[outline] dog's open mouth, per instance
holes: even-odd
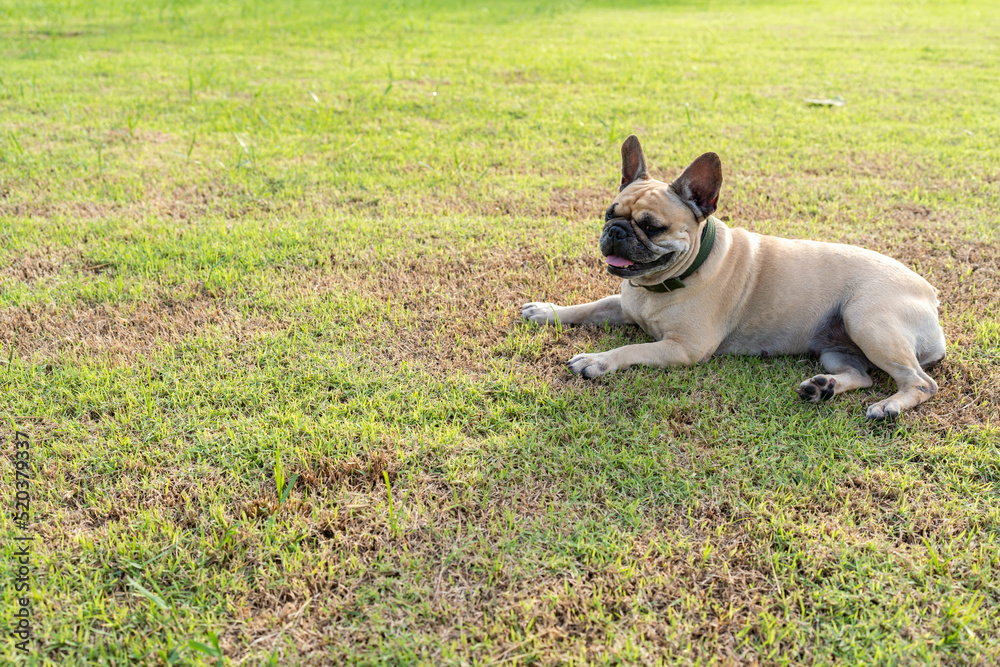
[[[622,277],[633,277],[645,274],[665,267],[671,263],[676,257],[677,252],[670,252],[653,261],[645,263],[636,262],[616,255],[611,255],[606,257],[607,266],[609,273]]]

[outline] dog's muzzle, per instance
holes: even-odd
[[[677,252],[657,252],[650,248],[651,242],[641,240],[627,219],[612,219],[606,223],[599,244],[600,250],[607,260],[609,273],[624,278],[633,278],[662,269],[677,257]]]
[[[636,262],[643,262],[656,258],[637,237],[628,220],[622,219],[612,219],[606,223],[599,244],[600,250],[606,257],[615,256]]]

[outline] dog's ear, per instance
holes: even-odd
[[[671,183],[671,187],[677,195],[687,202],[695,211],[699,218],[704,218],[713,213],[717,208],[718,198],[723,179],[720,157],[714,152],[707,152],[696,159]]]
[[[630,135],[624,142],[621,147],[622,159],[622,177],[620,187],[620,191],[633,182],[640,179],[644,180],[648,178],[648,174],[642,148],[636,135]]]

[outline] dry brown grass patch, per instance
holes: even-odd
[[[415,361],[428,371],[446,373],[457,371],[480,373],[491,368],[491,356],[517,356],[514,352],[504,351],[505,343],[515,327],[527,326],[520,322],[520,305],[526,301],[572,293],[580,300],[598,299],[611,289],[597,257],[555,258],[554,273],[546,273],[547,259],[535,249],[497,248],[477,254],[457,253],[445,259],[378,259],[373,252],[359,252],[350,263],[339,263],[334,272],[316,271],[286,275],[282,289],[301,295],[356,293],[398,310],[399,324],[391,322],[392,313],[379,321],[350,322],[371,337],[367,345],[379,364],[395,365],[403,361]],[[562,340],[593,336],[594,328],[564,330]],[[542,352],[547,357],[571,349],[558,343]]]
[[[185,299],[177,299],[165,294],[157,298],[135,301],[57,308],[49,304],[34,304],[0,310],[0,343],[7,349],[13,346],[19,357],[36,361],[64,361],[69,357],[101,357],[108,363],[123,364],[148,355],[164,344],[175,344],[191,336],[216,328],[237,342],[250,339],[263,332],[280,328],[282,323],[260,315],[247,316],[235,306],[203,294]]]
[[[480,533],[499,509],[513,508],[523,519],[520,525],[543,519],[521,511],[520,496],[504,494],[490,502],[463,501],[471,515],[453,515],[451,503],[440,502],[415,488],[420,505],[430,514],[425,528],[408,528],[401,537],[393,537],[384,519],[374,515],[374,505],[365,505],[361,514],[332,528],[330,549],[350,548],[351,563],[328,570],[308,567],[285,573],[282,582],[247,597],[246,606],[255,610],[252,618],[238,619],[250,633],[230,636],[230,655],[236,659],[271,650],[281,643],[273,629],[292,619],[304,654],[326,647],[342,650],[374,641],[369,632],[371,608],[363,602],[363,593],[371,594],[369,571],[382,573],[379,595],[386,603],[378,608],[378,626],[407,626],[418,615],[423,639],[444,643],[460,639],[493,644],[500,655],[516,655],[519,649],[533,648],[541,664],[560,664],[570,652],[593,660],[619,645],[612,637],[629,633],[646,642],[651,655],[668,656],[682,649],[704,658],[719,653],[733,660],[754,659],[754,654],[742,648],[741,631],[756,632],[754,614],[776,602],[781,594],[766,553],[742,522],[710,508],[693,523],[683,510],[660,516],[656,529],[626,537],[630,543],[618,562],[605,565],[574,563],[571,572],[555,573],[533,567],[528,575],[522,553],[512,554],[501,544]],[[692,545],[713,544],[712,556],[705,560],[670,537],[673,548],[663,551],[664,537],[679,530]],[[510,626],[531,627],[530,640],[517,641],[509,632]],[[409,564],[415,562],[432,577],[415,576]],[[456,523],[470,526],[452,537]],[[418,595],[419,607],[403,602]],[[348,576],[360,577],[351,585],[344,585]],[[499,565],[493,577],[486,574]]]
[[[197,184],[176,185],[167,189],[157,184],[148,184],[130,200],[80,200],[39,197],[28,198],[0,197],[0,217],[48,220],[66,219],[74,222],[104,220],[142,221],[150,217],[181,222],[195,222],[218,214],[230,220],[238,220],[254,215],[291,214],[309,209],[310,202],[290,200],[274,197],[265,192],[255,192],[245,185],[232,183],[222,177]]]
[[[396,477],[398,464],[394,449],[382,449],[367,452],[362,457],[332,458],[321,454],[298,462],[294,470],[299,474],[304,484],[312,489],[325,489],[370,490],[380,484],[384,484],[383,473],[389,477],[390,484]]]
[[[88,269],[94,264],[87,262],[81,253],[77,249],[58,246],[54,247],[46,245],[26,252],[14,258],[0,269],[0,275],[12,281],[21,282],[32,284],[43,278],[54,275],[68,269]]]

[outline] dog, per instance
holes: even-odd
[[[566,306],[532,301],[522,307],[522,318],[535,323],[638,325],[656,341],[571,357],[569,371],[591,379],[638,365],[665,367],[693,365],[718,355],[817,355],[825,371],[798,384],[797,393],[805,401],[820,402],[847,391],[872,386],[869,371],[878,366],[896,381],[898,392],[867,407],[866,417],[876,420],[892,418],[934,396],[938,385],[925,371],[945,357],[945,338],[938,319],[937,289],[901,263],[876,252],[849,245],[772,237],[730,227],[714,217],[723,180],[721,160],[715,152],[700,155],[670,184],[650,178],[639,139],[632,134],[622,144],[622,179],[617,197],[607,209],[600,244],[610,274],[624,279],[619,293],[585,305]]]

